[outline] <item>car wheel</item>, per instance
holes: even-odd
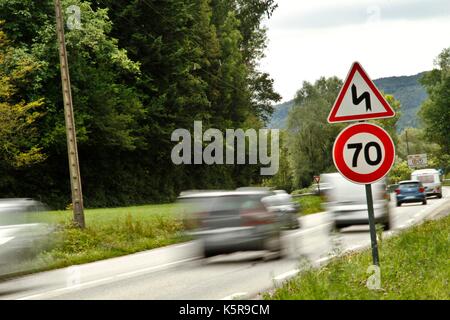
[[[439,193],[437,196],[437,198],[441,199],[442,197],[442,193]]]
[[[293,221],[292,219],[291,229],[299,229],[300,227],[300,223],[297,217],[294,217]]]
[[[206,258],[212,257],[213,256],[217,254],[214,252],[209,248],[205,246],[203,250],[203,257]]]
[[[263,250],[272,251],[272,252],[276,252],[280,250],[282,246],[281,243],[281,239],[280,235],[277,235],[264,241]]]
[[[276,236],[265,241],[263,248],[263,250],[269,251],[263,256],[263,260],[266,261],[282,259],[285,255],[285,250],[283,249],[280,236]]]
[[[401,205],[401,202],[397,202],[396,205],[398,207],[402,206]]]
[[[384,223],[383,226],[384,231],[390,230],[391,228],[391,226],[390,221],[388,221]]]
[[[287,256],[284,249],[281,249],[277,251],[270,251],[264,254],[262,258],[263,261],[266,262],[274,260],[280,260]]]
[[[421,203],[424,205],[428,204],[427,203],[427,200],[426,199]]]
[[[332,232],[337,233],[339,233],[343,227],[344,226],[337,226],[335,222],[332,227]]]

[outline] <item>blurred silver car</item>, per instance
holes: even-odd
[[[340,173],[321,174],[321,181],[327,184],[328,188],[326,194],[326,208],[331,214],[336,230],[353,225],[365,225],[369,223],[368,218],[368,210],[365,190],[365,186],[353,183],[344,178]],[[390,224],[389,203],[384,180],[372,184],[372,188],[374,211],[375,223],[381,224],[386,231],[391,228]]]
[[[41,223],[36,215],[41,211],[48,210],[47,206],[40,202],[32,199],[22,198],[24,199],[0,199],[0,275],[21,270],[16,270],[16,264],[33,257],[39,252],[51,232],[51,228],[46,223]]]
[[[274,212],[277,216],[282,229],[297,229],[301,227],[299,222],[298,215],[300,209],[300,205],[294,202],[290,194],[283,190],[275,190],[273,195],[270,195],[262,199],[263,202],[269,211]]]
[[[265,206],[263,198],[274,194],[272,192],[260,190],[252,191],[234,191],[186,193],[178,198],[179,203],[185,214],[187,227],[193,231],[192,233],[202,241],[204,257],[241,251],[253,251],[266,250],[277,253],[278,258],[282,256],[282,248],[280,236],[280,225],[276,214]]]

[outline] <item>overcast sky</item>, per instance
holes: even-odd
[[[344,79],[353,61],[359,61],[372,79],[389,76],[413,75],[419,72],[432,69],[435,57],[446,47],[450,47],[450,0],[285,0],[278,0],[278,7],[270,20],[265,22],[268,29],[269,40],[266,56],[260,66],[263,71],[269,72],[275,81],[275,88],[282,96],[284,102],[292,99],[304,80],[312,82],[322,76],[337,76]]]

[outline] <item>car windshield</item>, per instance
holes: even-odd
[[[216,211],[235,211],[239,212],[241,210],[264,210],[264,207],[260,200],[261,200],[261,196],[257,195],[247,195],[243,196],[232,196],[218,197],[213,199],[209,199],[213,205],[208,212],[213,213]]]
[[[207,212],[213,214],[217,212],[230,211],[234,211],[238,213],[242,210],[264,210],[264,207],[260,200],[262,196],[260,195],[247,195],[243,196],[230,196],[208,197],[203,197],[183,199],[179,203],[183,205],[183,213]]]
[[[419,183],[416,183],[412,182],[410,183],[404,183],[399,185],[400,189],[404,189],[417,188],[419,187]]]
[[[283,206],[291,204],[292,200],[292,198],[290,195],[286,194],[279,194],[271,196],[270,196],[263,198],[264,205],[265,204],[269,206]]]
[[[418,176],[418,180],[423,183],[433,183],[434,181],[434,176],[432,175],[420,175],[422,176]]]

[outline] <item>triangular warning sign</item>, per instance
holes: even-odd
[[[389,118],[395,116],[395,112],[387,102],[358,62],[354,62],[334,104],[328,117],[328,123],[341,122],[346,122],[382,118]]]

